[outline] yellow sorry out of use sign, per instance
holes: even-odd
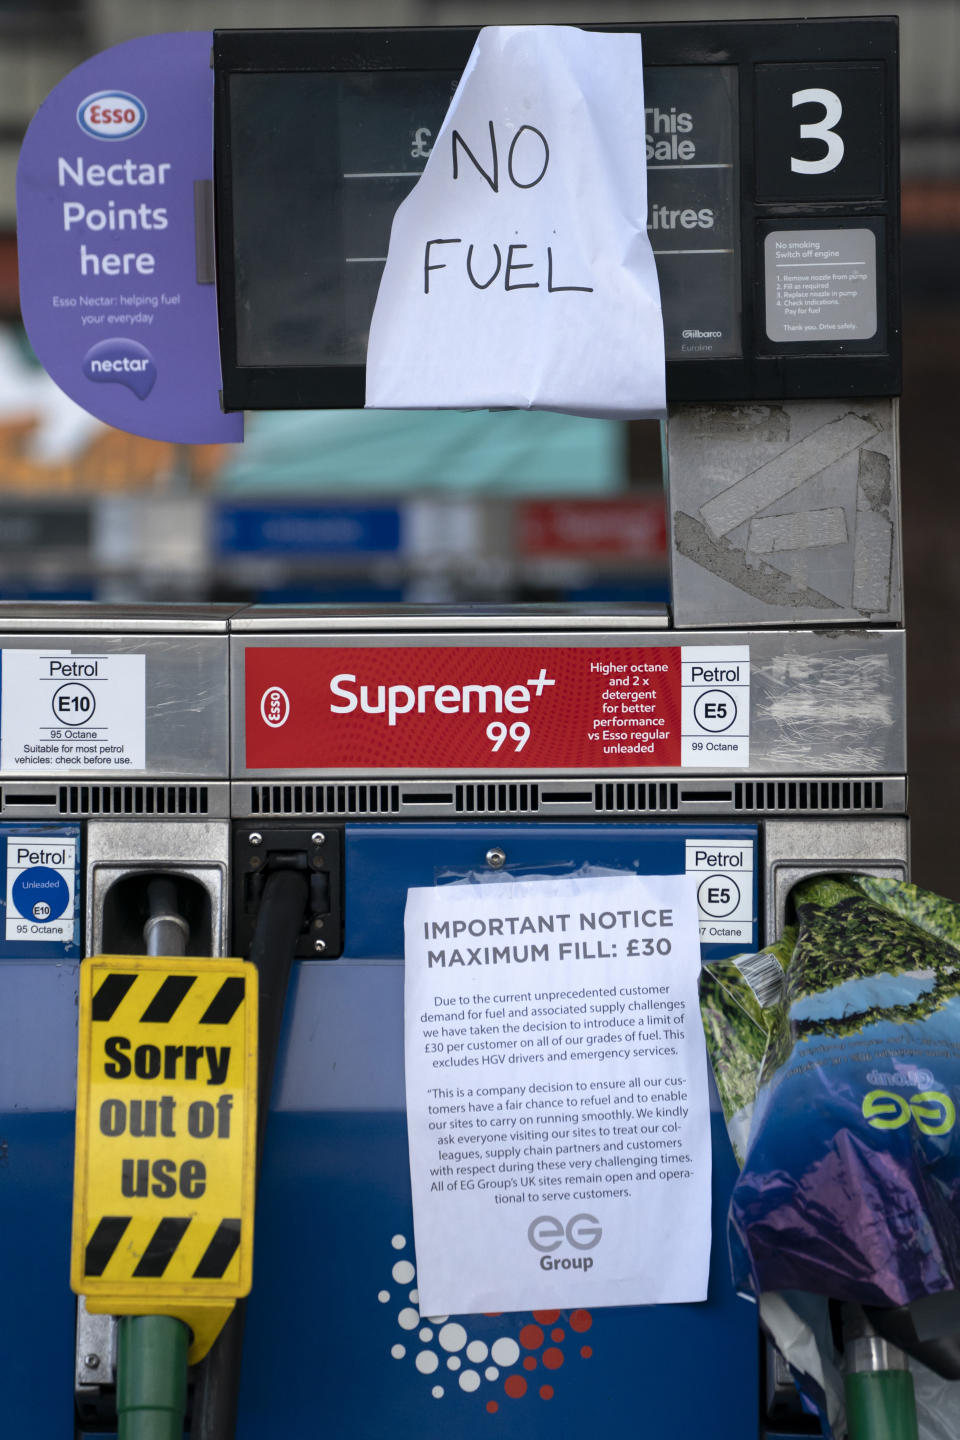
[[[212,1327],[197,1320],[196,1306],[222,1310],[251,1289],[255,1173],[257,986],[256,968],[240,960],[106,956],[86,960],[81,967],[77,1120],[71,1284],[93,1310],[119,1314],[177,1314],[195,1329],[194,1361],[222,1323],[198,1346],[197,1333]]]

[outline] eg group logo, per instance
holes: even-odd
[[[85,98],[78,107],[76,116],[78,125],[88,136],[103,140],[127,140],[144,128],[147,118],[147,110],[142,101],[127,92],[107,90],[95,93]]]
[[[956,1107],[951,1097],[943,1091],[927,1090],[914,1094],[908,1101],[902,1096],[890,1090],[876,1089],[865,1095],[861,1107],[863,1116],[873,1128],[884,1130],[898,1129],[914,1121],[923,1134],[934,1136],[946,1134],[955,1126],[957,1117]]]

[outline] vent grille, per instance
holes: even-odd
[[[457,785],[455,789],[455,809],[458,814],[536,813],[539,808],[539,788],[537,784],[521,783],[477,783]]]
[[[734,810],[739,811],[787,811],[796,812],[881,811],[884,804],[884,786],[881,780],[799,780],[795,781],[750,781],[737,783],[734,788]]]
[[[193,785],[65,785],[59,787],[59,810],[62,815],[206,815],[209,810],[208,787]]]
[[[408,779],[317,781],[306,783],[258,783],[235,789],[234,798],[242,813],[255,817],[305,816],[334,819],[515,818],[626,818],[696,816],[715,819],[721,816],[903,813],[905,805],[905,781],[897,777],[859,779],[843,778],[724,779],[697,777],[634,779],[602,779],[593,776],[576,779],[482,779],[444,780]]]
[[[606,782],[595,785],[594,798],[595,809],[599,812],[615,813],[659,812],[674,811],[678,810],[678,787],[677,783],[657,782]]]
[[[400,787],[394,784],[351,784],[347,785],[324,784],[264,785],[251,787],[251,813],[265,815],[315,814],[320,815],[381,815],[398,813],[400,809]]]

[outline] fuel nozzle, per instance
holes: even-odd
[[[913,1377],[904,1352],[879,1335],[860,1307],[851,1304],[844,1306],[843,1319],[845,1367],[845,1394],[849,1440],[919,1440]]]
[[[190,1336],[187,1326],[182,1321],[167,1315],[120,1316],[118,1323],[117,1374],[116,1398],[119,1440],[182,1440],[187,1400],[187,1358]],[[190,927],[177,908],[177,890],[171,878],[160,875],[148,881],[148,914],[143,931],[146,953],[151,956],[184,956],[189,938]]]
[[[149,914],[144,926],[143,933],[147,954],[153,956],[181,956],[185,954],[190,935],[189,922],[178,912],[176,888],[171,878],[166,876],[156,876],[149,881],[147,890]]]

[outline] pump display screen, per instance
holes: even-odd
[[[230,77],[230,102],[234,133],[234,239],[237,273],[237,354],[240,365],[363,365],[370,321],[387,251],[393,214],[421,174],[460,75],[455,72],[378,72],[363,74],[243,74]],[[731,67],[667,67],[649,71],[646,80],[649,231],[658,267],[668,358],[689,354],[737,355],[740,350],[738,224],[735,163],[736,73]],[[297,184],[307,166],[312,183]]]
[[[648,182],[647,227],[657,265],[664,321],[668,399],[719,399],[773,396],[895,393],[899,386],[897,262],[896,22],[856,21],[644,25],[645,154]],[[225,408],[282,408],[362,405],[367,338],[396,210],[423,172],[477,31],[453,28],[397,31],[224,31],[215,33],[218,279]]]

